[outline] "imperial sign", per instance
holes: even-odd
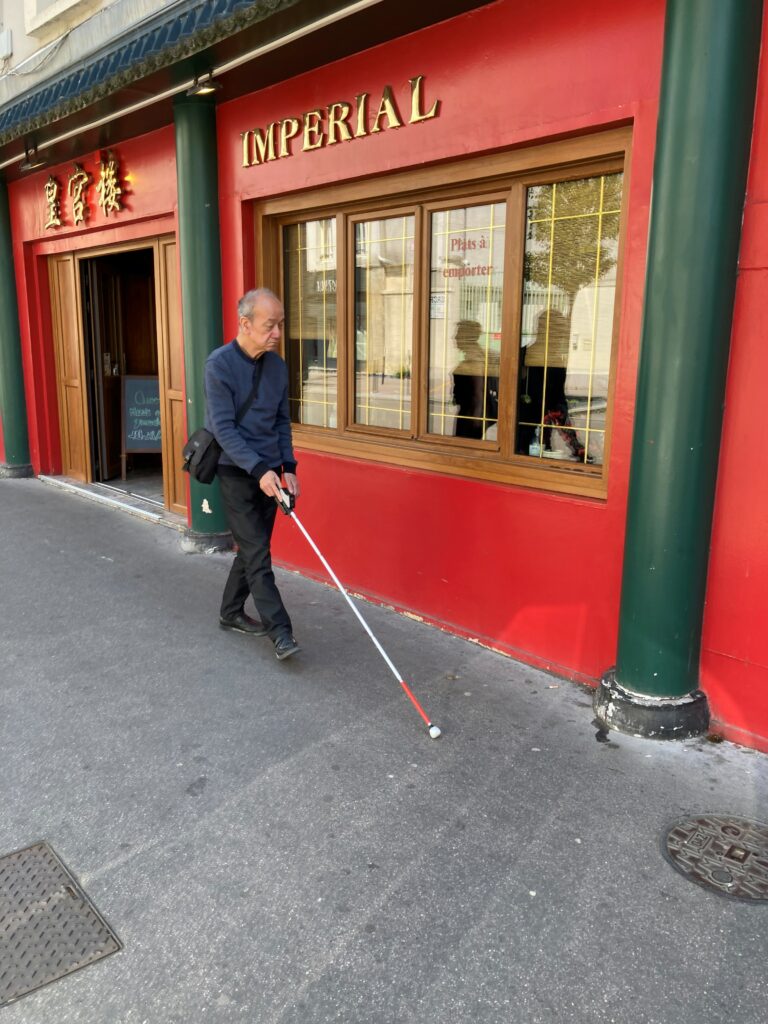
[[[398,128],[406,124],[390,85],[385,85],[371,123],[370,116],[374,110],[369,93],[364,92],[355,97],[354,102],[334,102],[323,108],[317,108],[306,112],[299,117],[289,117],[271,123],[264,128],[251,129],[241,133],[243,167],[249,167],[292,155],[294,140],[301,138],[303,152],[381,132],[385,128]],[[409,80],[410,115],[407,124],[424,122],[438,116],[441,101],[436,98],[427,111],[423,95],[424,76],[418,76]]]

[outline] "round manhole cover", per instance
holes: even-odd
[[[755,901],[768,901],[768,824],[745,819],[713,815],[703,815],[679,821],[669,828],[662,842],[663,853],[673,867],[691,881],[725,896],[735,899]]]

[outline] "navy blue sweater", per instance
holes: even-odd
[[[292,447],[288,400],[287,368],[282,358],[273,352],[266,352],[258,359],[251,359],[234,340],[213,351],[207,359],[205,369],[206,425],[222,448],[220,467],[237,467],[258,479],[269,470],[295,472],[296,463]],[[261,360],[262,369],[257,398],[237,425],[235,419],[238,411],[245,402],[252,388],[255,366]]]

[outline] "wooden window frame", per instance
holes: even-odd
[[[410,429],[388,428],[363,424],[355,421],[355,378],[353,353],[355,346],[355,294],[354,285],[348,289],[345,313],[344,349],[347,357],[345,361],[345,380],[340,383],[340,387],[346,386],[348,415],[344,422],[344,432],[349,436],[378,440],[385,431],[386,436],[407,443],[414,443],[417,439],[418,396],[412,384],[418,381],[417,368],[419,364],[418,341],[420,334],[420,323],[418,313],[421,303],[418,276],[419,253],[417,249],[421,231],[421,210],[417,204],[400,206],[394,214],[390,209],[379,209],[371,211],[350,211],[345,214],[347,234],[345,239],[346,249],[353,272],[356,267],[355,227],[361,223],[402,218],[414,216],[414,280],[412,326],[413,362],[411,398],[411,425]]]
[[[428,302],[422,301],[419,337],[422,341],[420,348],[424,361],[419,387],[423,400],[422,410],[423,414],[419,424],[418,441],[433,447],[436,452],[450,451],[484,453],[497,457],[501,455],[501,440],[480,440],[437,434],[429,431],[428,384],[428,372],[430,349],[429,327],[430,321]],[[464,209],[475,206],[505,204],[506,210],[504,260],[504,272],[505,278],[509,265],[509,240],[507,233],[509,211],[510,187],[503,190],[493,188],[468,196],[464,193],[445,199],[438,198],[420,203],[424,216],[424,233],[423,246],[420,256],[424,296],[431,296],[431,218],[433,214],[450,210]],[[502,318],[505,322],[507,294],[505,288]]]
[[[282,231],[284,227],[297,225],[308,221],[337,220],[336,245],[337,249],[336,276],[337,281],[336,302],[337,338],[339,334],[339,325],[344,305],[346,291],[347,261],[346,246],[343,239],[340,245],[338,217],[335,209],[319,211],[317,214],[281,218],[279,225],[274,232],[274,242],[272,256],[274,262],[271,275],[265,272],[264,281],[281,299],[285,305],[284,282],[284,252],[282,244]],[[346,422],[347,408],[347,400],[340,382],[347,373],[346,345],[337,345],[337,377],[336,414],[337,424]],[[338,428],[330,427],[319,427],[314,425],[291,423],[294,437],[302,430],[318,431],[322,433],[335,432]],[[280,345],[283,358],[285,358],[285,332],[283,332]]]
[[[255,245],[265,284],[282,296],[283,282],[282,228],[289,224],[332,217],[336,219],[337,257],[337,427],[325,428],[293,423],[294,442],[298,448],[450,475],[601,499],[606,497],[613,420],[631,155],[631,127],[622,127],[594,134],[425,168],[271,198],[254,204]],[[519,330],[522,312],[526,190],[532,186],[622,171],[623,175],[617,266],[603,458],[601,466],[567,462],[544,462],[514,452],[520,348],[511,344],[501,345],[499,381],[513,381],[515,390],[504,401],[498,423],[498,439],[487,442],[427,433],[429,311],[425,298],[430,292],[430,214],[439,209],[475,205],[492,200],[507,202],[502,321]],[[413,357],[411,431],[354,424],[354,382],[352,378],[354,335],[354,287],[349,264],[354,265],[354,224],[364,220],[406,215],[415,211]]]

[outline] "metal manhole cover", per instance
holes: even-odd
[[[768,901],[768,825],[747,819],[713,815],[703,815],[695,818],[685,819],[669,828],[662,843],[662,851],[673,867],[691,881],[733,899],[756,901]]]
[[[0,1008],[16,999],[122,948],[120,941],[89,900],[74,878],[47,843],[41,842],[0,858]]]

